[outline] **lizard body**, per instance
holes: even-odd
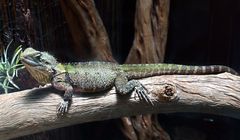
[[[20,59],[30,73],[39,83],[44,84],[51,83],[56,89],[64,91],[64,96],[63,101],[61,101],[58,107],[58,113],[63,114],[68,111],[68,107],[72,98],[73,92],[97,92],[105,90],[115,86],[117,93],[122,94],[128,94],[135,90],[139,98],[144,100],[152,104],[150,99],[144,86],[136,79],[158,75],[177,74],[212,74],[225,72],[229,72],[237,75],[237,72],[230,68],[225,66],[216,65],[208,66],[193,66],[170,64],[126,64],[120,65],[115,63],[95,61],[89,62],[63,63],[59,63],[53,56],[46,52],[41,52],[36,50],[32,48],[27,48],[21,55]]]

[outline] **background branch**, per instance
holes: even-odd
[[[106,30],[100,17],[95,6],[95,4],[93,0],[60,0],[61,7],[65,16],[67,22],[69,26],[69,30],[70,30],[75,47],[74,46],[75,51],[79,54],[79,58],[85,59],[96,60],[102,60],[113,61],[109,40]]]

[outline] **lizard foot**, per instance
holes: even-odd
[[[61,101],[57,107],[57,114],[60,115],[64,115],[64,112],[65,114],[68,110],[69,101],[68,103],[68,101]]]
[[[145,100],[146,102],[152,104],[150,105],[154,105],[149,96],[147,95],[148,93],[147,89],[143,86],[137,86],[139,87],[135,87],[136,92],[139,99],[141,100]]]

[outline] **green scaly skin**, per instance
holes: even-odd
[[[137,79],[141,78],[154,76],[158,75],[179,74],[188,74],[186,75],[195,74],[212,74],[225,72],[229,72],[233,74],[237,75],[237,72],[230,68],[225,66],[214,65],[210,66],[191,66],[171,64],[127,64],[119,65],[114,63],[108,62],[84,62],[70,63],[66,64],[57,62],[57,61],[53,56],[46,52],[41,52],[36,50],[32,48],[27,48],[21,55],[20,59],[30,73],[39,83],[43,85],[49,83],[51,83],[56,89],[60,90],[65,91],[63,101],[61,101],[57,108],[58,114],[63,114],[68,111],[71,99],[74,92],[100,92],[115,86],[117,94],[129,94],[135,89],[139,99],[144,100],[149,103],[153,105],[151,100],[146,89]]]

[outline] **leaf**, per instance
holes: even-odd
[[[9,43],[4,51],[3,51],[5,62],[8,60],[7,53],[8,55],[8,49],[12,43],[13,42],[13,38]]]
[[[14,53],[13,57],[11,61],[11,65],[16,64],[18,63],[20,59],[19,58],[19,54],[20,54],[22,50],[21,45],[18,47],[17,47]]]
[[[15,88],[19,89],[19,87],[13,82],[13,78],[17,76],[19,70],[24,68],[24,65],[19,63],[20,61],[20,55],[22,51],[21,45],[16,48],[13,55],[11,59],[8,58],[8,50],[10,46],[13,41],[12,39],[8,45],[7,45],[6,49],[3,50],[3,54],[1,55],[0,62],[0,85],[5,92],[7,94],[9,89],[13,89]]]
[[[13,78],[7,80],[15,87],[15,88],[20,89],[12,80],[12,79]]]

